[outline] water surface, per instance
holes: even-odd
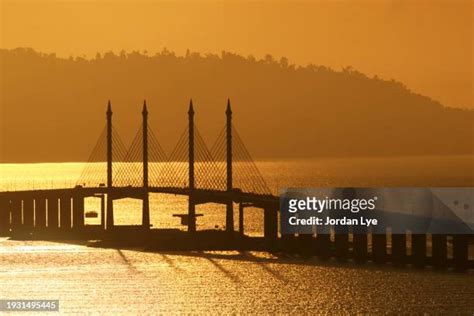
[[[474,314],[474,273],[458,274],[450,272],[436,272],[432,270],[396,269],[389,266],[342,264],[295,258],[277,258],[262,252],[176,252],[160,253],[146,252],[139,249],[118,249],[96,248],[75,242],[17,241],[0,238],[0,299],[60,299],[60,311],[79,313],[135,314],[202,313],[316,313],[385,313]],[[433,157],[349,159],[323,159],[310,161],[264,162],[257,163],[271,190],[275,193],[285,187],[349,186],[473,186],[473,158],[464,157]],[[75,185],[83,168],[84,163],[62,163],[58,164],[0,164],[0,190],[9,190],[70,187]],[[171,227],[185,229],[172,214],[186,212],[187,198],[155,194],[151,196],[151,219],[154,227]],[[115,203],[117,224],[141,223],[141,201],[126,199]],[[225,209],[217,204],[200,205],[197,211],[206,215],[198,220],[198,229],[213,228],[223,229]],[[245,230],[250,234],[261,235],[262,211],[250,208],[246,214]],[[86,210],[100,210],[99,199],[89,198],[86,202]]]

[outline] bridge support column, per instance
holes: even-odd
[[[82,196],[77,195],[73,197],[73,221],[72,225],[75,230],[81,230],[84,226],[84,197]]]
[[[426,248],[427,250],[426,243],[427,241],[426,234],[412,234],[412,263],[417,267],[424,267],[426,262]]]
[[[353,228],[353,252],[355,261],[359,262],[363,262],[367,260],[367,252],[368,254],[367,247],[368,245],[367,240],[368,242],[367,233],[368,233],[366,228],[362,226],[356,226],[354,227]]]
[[[432,259],[434,267],[438,268],[442,268],[446,267],[447,263],[447,237],[446,235],[442,235],[434,234],[436,235],[432,235]]]
[[[318,229],[316,239],[316,250],[318,257],[322,259],[323,260],[330,258],[331,254],[331,247],[330,228],[328,227],[318,227]]]
[[[244,207],[242,203],[239,203],[239,231],[240,235],[244,236]]]
[[[5,236],[9,235],[10,231],[10,200],[5,198],[0,200],[0,236]]]
[[[46,199],[40,197],[35,199],[35,229],[40,230],[45,228],[46,226]]]
[[[270,240],[272,241],[277,239],[278,237],[278,215],[276,210],[269,208],[265,208],[264,211],[264,235],[265,239]]]
[[[335,255],[338,261],[347,261],[348,257],[349,249],[349,241],[348,228],[346,227],[335,227],[334,239],[335,251]]]
[[[106,208],[105,198],[105,194],[101,194],[100,198],[101,200],[101,218],[100,216],[101,222],[101,226],[102,230],[105,230],[106,228],[106,213],[105,206]]]
[[[69,196],[63,196],[61,197],[60,198],[60,225],[61,229],[71,229],[72,225],[71,224],[71,197]]]
[[[149,194],[147,191],[144,193],[144,197],[142,201],[142,225],[144,229],[150,229],[150,220],[149,201]]]
[[[455,270],[459,271],[463,271],[467,268],[468,264],[468,253],[469,235],[454,235],[453,238],[453,262]]]
[[[188,232],[195,232],[196,230],[196,228],[195,203],[193,198],[192,195],[190,195],[188,201]]]
[[[11,225],[12,231],[17,231],[21,228],[22,222],[22,213],[21,209],[22,205],[21,200],[11,200]]]
[[[59,225],[58,206],[58,198],[56,197],[49,197],[48,200],[47,210],[48,222],[48,230],[52,230],[57,229]]]
[[[233,203],[232,199],[226,202],[226,230],[229,234],[230,233],[234,232],[234,221],[233,214],[234,216],[233,209]]]
[[[406,232],[403,234],[392,234],[391,237],[392,252],[391,256],[392,262],[396,265],[401,265],[405,263],[406,261],[406,249],[407,251],[406,244]]]
[[[106,205],[107,205],[106,210],[106,229],[109,230],[113,229],[114,225],[113,203],[113,200],[110,193],[107,194],[107,198]]]
[[[385,227],[377,229],[372,229],[371,239],[372,245],[372,257],[374,262],[377,263],[385,263],[386,259],[386,231]]]
[[[23,223],[24,229],[28,231],[32,231],[34,227],[34,202],[33,198],[28,198],[23,200]]]

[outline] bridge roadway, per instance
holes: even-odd
[[[192,190],[188,188],[174,187],[147,187],[149,188],[126,186],[128,187],[113,187],[110,189],[106,187],[83,187],[37,190],[30,190],[8,191],[0,192],[0,199],[17,199],[36,198],[40,197],[45,198],[52,196],[61,196],[90,197],[99,194],[110,194],[113,200],[125,198],[132,198],[143,199],[146,192],[151,193],[169,194],[186,196],[190,196],[195,204],[213,203],[226,204],[230,199],[235,203],[241,203],[250,204],[258,208],[267,208],[279,210],[279,196],[243,192],[239,189],[235,189],[229,192],[216,190],[202,189],[196,188]]]

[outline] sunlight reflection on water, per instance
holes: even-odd
[[[71,313],[132,314],[207,313],[331,313],[438,313],[471,314],[474,310],[474,274],[440,273],[364,265],[360,266],[293,258],[283,259],[261,252],[177,252],[155,253],[129,249],[106,249],[89,247],[75,242],[16,241],[0,238],[0,298],[60,299],[60,311]],[[473,174],[465,171],[473,168],[473,157],[427,157],[407,159],[343,159],[257,163],[270,188],[276,194],[279,188],[292,187],[349,186],[472,186]],[[52,164],[0,164],[0,190],[8,190],[73,187],[85,165],[81,163],[56,163]],[[152,194],[150,198],[151,218],[154,227],[183,228],[172,213],[185,213],[187,209],[187,198],[172,195]],[[121,224],[139,224],[141,220],[141,201],[130,199],[115,201],[116,223]],[[206,214],[198,220],[198,229],[224,227],[226,209],[214,203],[198,206],[197,212]],[[246,213],[246,233],[261,234],[262,211],[248,209]],[[100,211],[100,199],[88,197],[85,210]],[[87,219],[87,223],[98,223],[100,219]]]

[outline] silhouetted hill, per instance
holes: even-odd
[[[277,62],[270,55],[262,60],[228,53],[204,56],[188,52],[183,58],[166,50],[152,57],[136,52],[119,54],[107,53],[89,61],[81,57],[64,59],[26,49],[0,50],[1,72],[1,127],[2,145],[0,159],[5,162],[48,161],[82,161],[86,159],[105,123],[106,101],[111,98],[114,115],[114,124],[127,143],[139,126],[143,98],[148,100],[150,115],[150,123],[166,149],[170,151],[185,127],[189,97],[194,99],[196,114],[196,123],[210,146],[225,122],[225,104],[228,97],[232,100],[235,124],[253,156],[259,158],[304,158],[318,156],[454,154],[473,154],[474,111],[443,107],[440,103],[412,92],[399,82],[370,78],[359,72],[348,68],[341,71],[335,71],[323,66],[312,65],[304,67],[289,65],[285,58]]]

